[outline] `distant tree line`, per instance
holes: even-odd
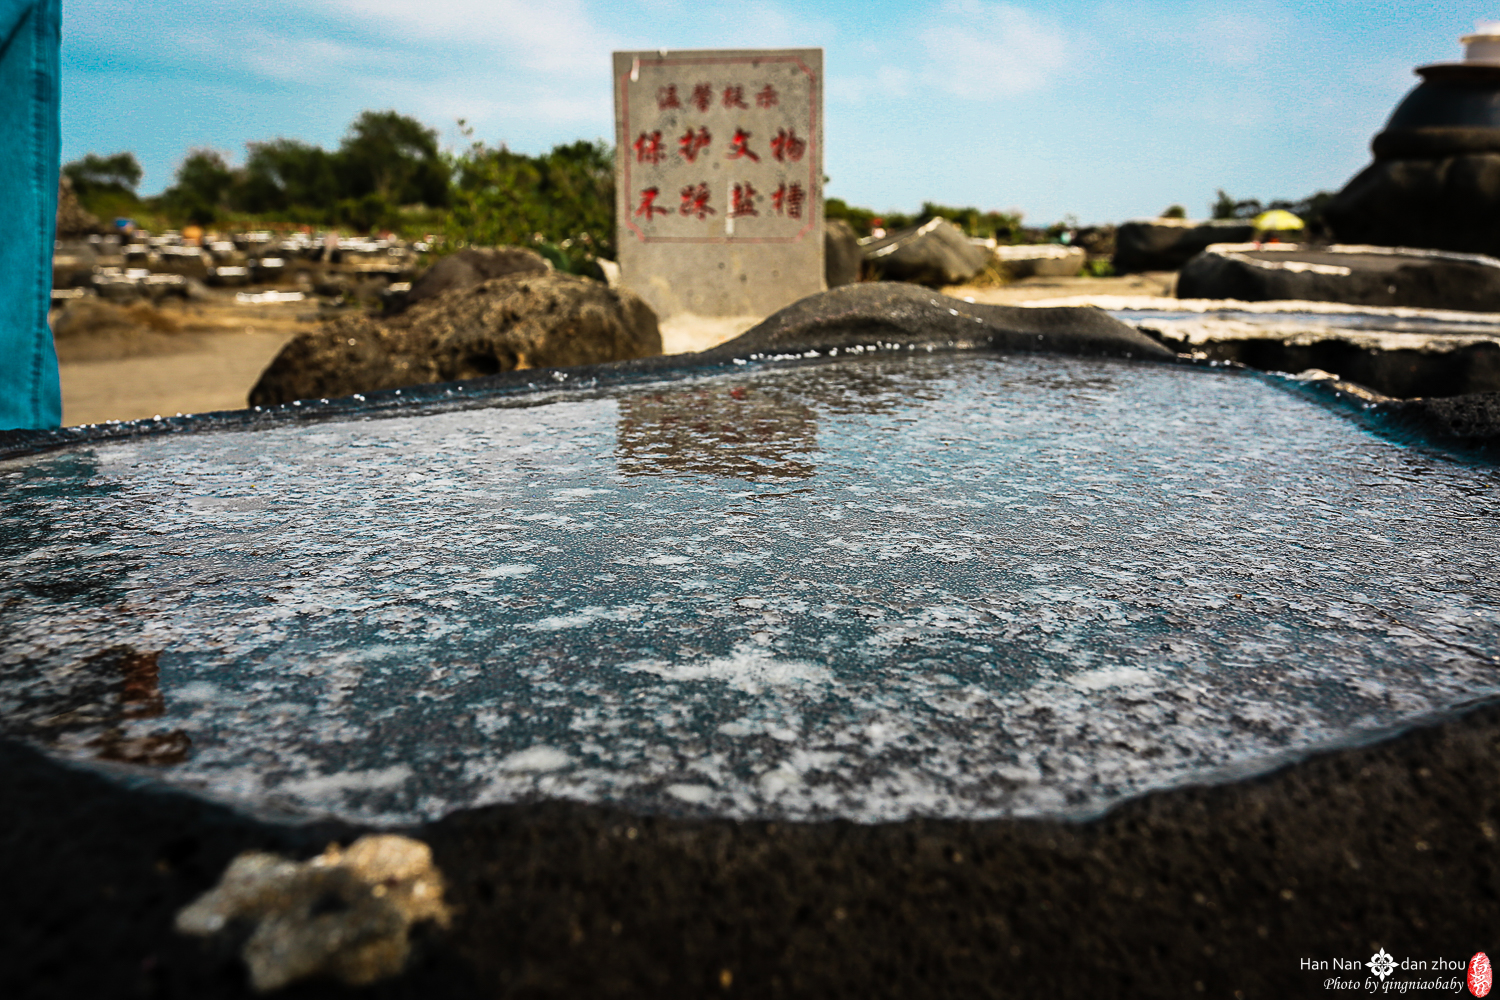
[[[955,223],[970,236],[995,239],[1002,244],[1014,243],[1023,237],[1022,216],[1019,212],[981,211],[974,207],[956,207],[924,202],[919,212],[914,215],[896,212],[878,213],[869,209],[849,205],[841,199],[831,198],[825,200],[825,217],[831,220],[836,219],[846,221],[860,238],[870,236],[878,219],[879,227],[888,232],[927,222],[936,217],[943,217]]]
[[[101,215],[120,215],[143,209],[186,223],[212,225],[234,215],[259,216],[283,221],[338,224],[365,231],[397,222],[404,205],[440,209],[448,206],[452,166],[439,149],[437,133],[414,119],[391,111],[364,111],[352,123],[336,151],[288,138],[248,143],[244,166],[233,167],[220,152],[208,149],[191,150],[177,169],[173,185],[157,197],[143,201],[133,195],[143,173],[132,152],[103,156],[92,153],[63,167],[85,207]]]
[[[472,131],[459,122],[472,143],[456,155],[442,152],[436,130],[394,111],[364,111],[353,120],[335,151],[285,137],[248,144],[243,165],[233,165],[218,150],[193,149],[179,165],[172,185],[158,196],[142,199],[135,194],[143,172],[132,152],[102,156],[92,152],[62,168],[84,207],[102,219],[146,216],[151,225],[256,226],[284,223],[339,227],[356,231],[441,232],[449,245],[533,245],[561,268],[574,270],[593,257],[615,257],[614,150],[607,142],[576,141],[534,156],[472,140]],[[1021,214],[923,203],[918,214],[880,213],[832,198],[824,203],[827,218],[846,220],[859,236],[868,236],[876,224],[889,231],[944,216],[972,235],[1008,243],[1052,237],[1070,225],[1064,221],[1046,230],[1023,229]]]
[[[612,146],[602,142],[573,142],[534,157],[475,142],[459,154],[446,154],[439,148],[437,132],[413,118],[390,111],[364,111],[352,123],[335,151],[286,137],[248,144],[244,165],[234,166],[217,150],[193,149],[178,166],[172,186],[156,197],[142,199],[134,193],[143,173],[133,153],[90,154],[63,167],[84,207],[101,219],[148,216],[154,224],[218,226],[287,223],[338,227],[365,232],[378,229],[443,233],[450,245],[533,245],[564,269],[573,269],[591,257],[614,255],[614,171]]]
[[[1300,200],[1275,199],[1264,203],[1258,199],[1237,200],[1219,188],[1215,201],[1210,205],[1211,217],[1215,219],[1252,219],[1267,210],[1282,209],[1300,217],[1306,225],[1308,234],[1315,238],[1329,236],[1328,227],[1324,217],[1324,210],[1334,196],[1333,192],[1321,191]]]

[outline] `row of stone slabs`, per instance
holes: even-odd
[[[487,803],[559,797],[675,814],[881,821],[907,817],[1089,816],[1147,790],[1256,773],[1315,748],[1363,741],[1496,693],[1500,648],[1500,497],[1495,469],[1386,439],[1265,377],[1181,366],[1036,356],[951,355],[760,369],[626,387],[539,405],[129,439],[0,463],[0,714],[5,732],[128,778],[167,782],[262,814],[400,824]]]

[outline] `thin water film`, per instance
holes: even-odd
[[[552,796],[682,813],[876,821],[908,816],[1086,815],[1149,789],[1261,770],[1308,748],[1348,741],[1500,690],[1500,503],[1495,472],[1386,442],[1338,415],[1253,377],[1157,365],[1021,356],[850,362],[668,383],[567,402],[259,431],[149,439],[0,464],[0,726],[63,755],[99,760],[263,809],[397,823],[481,804]]]

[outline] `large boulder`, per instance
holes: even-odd
[[[1241,243],[1251,240],[1255,233],[1254,226],[1241,220],[1195,221],[1167,218],[1123,222],[1115,231],[1114,269],[1120,273],[1176,270],[1210,245],[1218,243]]]
[[[1006,352],[1036,352],[1174,360],[1177,355],[1138,330],[1090,307],[1028,308],[973,303],[902,283],[869,282],[832,289],[803,299],[779,311],[739,337],[704,354],[744,357],[750,354],[803,353],[809,350],[863,350],[885,344],[947,346],[980,345]]]
[[[1176,292],[1180,298],[1229,299],[1264,301],[1288,299],[1337,302],[1361,305],[1487,311],[1500,310],[1500,260],[1483,256],[1416,249],[1337,245],[1330,247],[1275,250],[1243,247],[1205,251],[1187,264],[1178,277]]]
[[[1055,244],[1023,244],[996,247],[995,254],[1012,278],[1041,277],[1069,277],[1078,275],[1087,261],[1087,254],[1082,247]]]
[[[59,239],[85,236],[101,232],[102,227],[98,218],[83,208],[77,196],[70,178],[62,176],[59,183],[56,219],[56,234]]]
[[[864,259],[874,273],[884,280],[908,282],[932,286],[960,284],[972,278],[985,268],[989,259],[988,250],[972,243],[959,227],[943,218],[935,218],[921,225],[900,230],[881,239],[865,243],[862,248]]]
[[[364,314],[345,317],[293,339],[273,360],[250,393],[250,405],[268,406],[306,398],[331,398],[409,385],[472,379],[521,368],[575,366],[646,357],[662,352],[656,314],[635,294],[583,278],[551,271],[497,278],[417,304],[398,316],[382,320]]]
[[[825,282],[828,289],[857,282],[860,278],[862,263],[862,255],[857,236],[847,222],[840,220],[827,220],[825,227]]]
[[[1450,130],[1413,130],[1389,140],[1390,131],[1376,138],[1377,159],[1356,176],[1326,205],[1324,217],[1340,242],[1441,249],[1500,256],[1500,129]],[[1486,132],[1491,148],[1478,149],[1471,133]],[[1429,133],[1456,132],[1445,143]]]
[[[412,286],[406,296],[404,304],[408,307],[449,292],[472,287],[496,278],[522,274],[540,274],[551,270],[552,266],[536,251],[519,247],[499,247],[495,248],[467,248],[442,258],[431,266]]]

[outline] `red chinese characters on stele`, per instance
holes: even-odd
[[[635,141],[633,147],[636,152],[637,162],[654,164],[659,163],[662,155],[662,134],[658,129],[648,134],[643,131]]]
[[[747,158],[758,163],[761,157],[749,149],[749,141],[752,133],[737,128],[731,142],[731,150],[726,156],[730,159]]]
[[[679,146],[679,153],[690,163],[695,162],[699,153],[710,145],[712,140],[709,130],[704,126],[700,126],[695,133],[690,126],[686,133],[678,140]]]
[[[646,188],[641,191],[641,201],[635,213],[636,216],[645,215],[648,220],[657,214],[665,215],[669,214],[667,209],[653,204],[660,193],[659,189],[655,186]]]
[[[806,149],[806,141],[797,137],[794,128],[789,131],[785,129],[778,129],[777,135],[771,139],[770,145],[773,156],[777,161],[783,162],[787,160],[801,161]]]
[[[694,216],[701,220],[709,214],[715,214],[715,210],[709,206],[710,192],[707,183],[700,183],[695,186],[690,185],[681,189],[681,199],[680,214],[687,216]]]
[[[760,216],[801,221],[809,214],[810,196],[807,184],[789,179],[753,177],[767,192],[763,195],[746,176],[725,178],[734,182],[718,196],[729,203],[716,209],[711,202],[711,191],[707,178],[684,178],[672,168],[689,164],[706,166],[718,156],[748,168],[751,164],[767,167],[761,155],[769,151],[768,160],[786,166],[805,161],[811,144],[782,116],[783,93],[764,79],[653,80],[656,110],[677,112],[666,120],[673,131],[664,139],[664,131],[647,125],[629,145],[642,174],[639,184],[631,184],[638,198],[632,217],[654,229],[659,218],[676,216],[702,221],[721,212],[732,235],[732,220]],[[663,203],[662,189],[681,191],[676,213]],[[716,115],[732,116],[711,127]]]
[[[1485,997],[1490,993],[1493,983],[1493,972],[1487,954],[1481,951],[1476,953],[1468,962],[1467,985],[1472,995],[1476,997]]]
[[[788,185],[782,182],[772,194],[773,209],[778,213],[797,219],[802,218],[803,205],[805,204],[806,192],[798,182]]]

